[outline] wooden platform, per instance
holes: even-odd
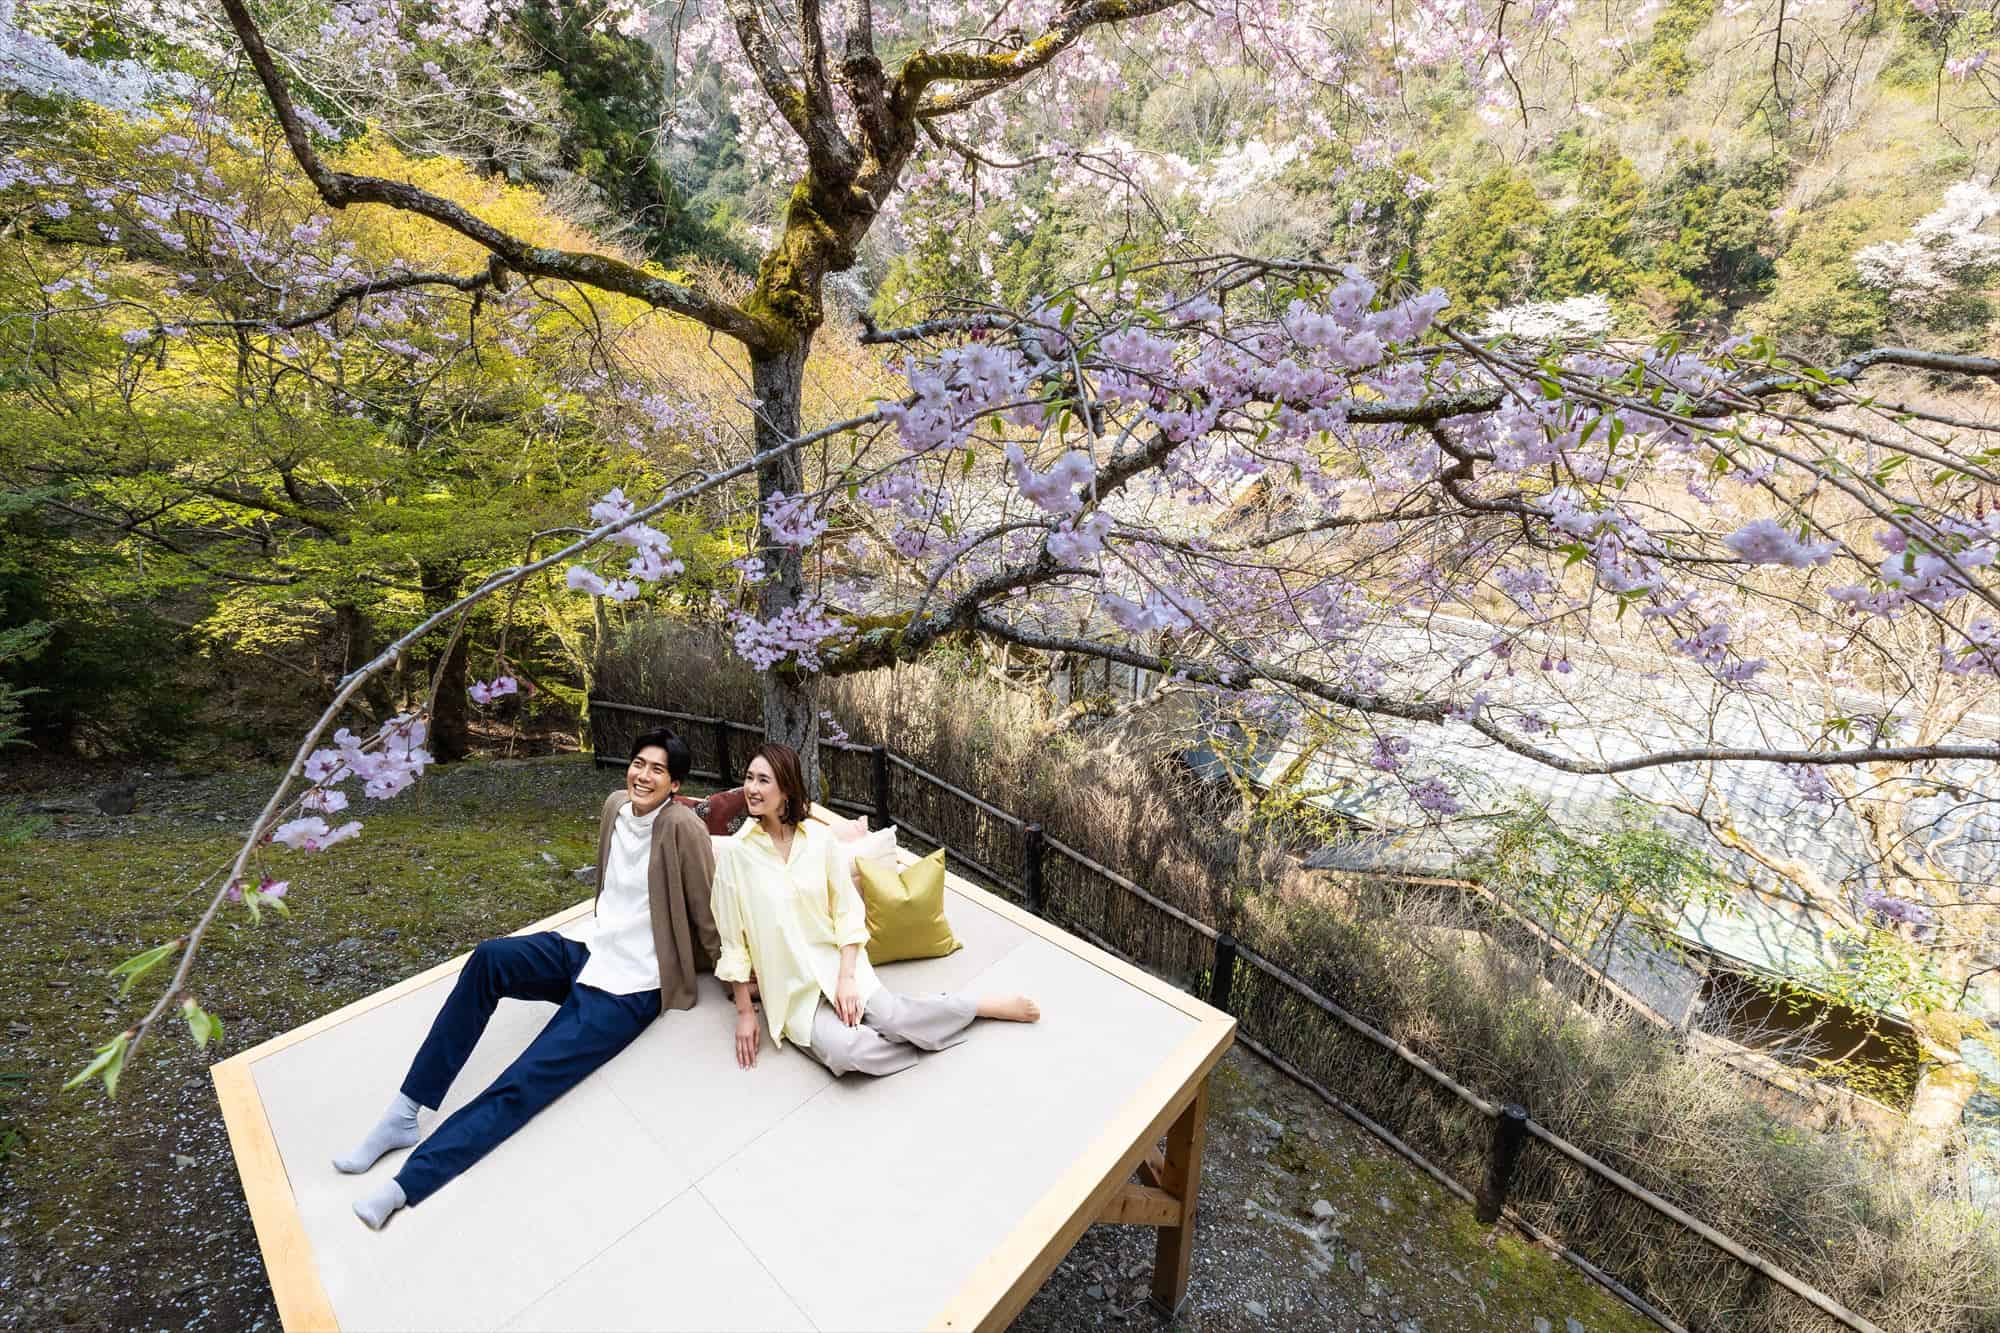
[[[902,991],[1021,990],[1037,996],[1046,1017],[1035,1026],[980,1022],[966,1042],[889,1079],[833,1078],[803,1054],[766,1048],[755,1071],[733,1064],[733,1010],[719,984],[705,977],[696,1009],[665,1015],[625,1052],[459,1179],[375,1234],[351,1215],[350,1203],[399,1168],[400,1152],[359,1178],[336,1173],[329,1161],[381,1114],[464,960],[458,958],[214,1066],[215,1083],[285,1329],[531,1329],[848,1330],[1004,1328],[1090,1223],[1102,1221],[1160,1228],[1155,1298],[1171,1307],[1184,1295],[1209,1072],[1234,1038],[1230,1017],[953,876],[946,910],[966,948],[951,957],[882,968],[884,982]],[[443,1109],[447,1113],[479,1092],[541,1028],[552,1006],[505,1000]],[[526,929],[576,932],[589,920],[587,902]]]

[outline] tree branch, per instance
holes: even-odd
[[[978,631],[1017,645],[1049,652],[1073,653],[1225,688],[1242,689],[1259,680],[1284,685],[1304,694],[1354,711],[1411,722],[1440,725],[1451,719],[1452,707],[1443,701],[1397,700],[1330,685],[1299,672],[1249,659],[1234,667],[1172,660],[1119,645],[1026,630],[983,612],[973,620]],[[1734,762],[1858,767],[1876,763],[1905,763],[1944,760],[2000,760],[2000,745],[1929,745],[1824,751],[1695,746],[1647,753],[1618,760],[1588,761],[1530,744],[1490,719],[1478,716],[1470,725],[1502,747],[1552,769],[1583,776],[1605,776],[1679,764]]]
[[[357,203],[376,203],[431,219],[479,244],[516,272],[568,281],[625,295],[652,307],[691,318],[754,349],[767,344],[767,330],[746,312],[604,254],[537,246],[504,231],[457,204],[408,183],[332,170],[317,156],[279,70],[243,0],[222,0],[223,7],[265,90],[293,156],[326,204],[338,210]]]
[[[808,129],[803,132],[812,169],[829,182],[845,183],[852,180],[858,165],[856,149],[841,132],[832,99],[820,0],[799,0],[799,31],[803,57],[804,90],[803,107]]]
[[[1185,0],[1092,0],[1065,10],[1044,34],[1017,50],[1001,53],[933,53],[919,50],[905,62],[891,100],[905,114],[923,120],[960,111],[1051,62],[1094,27],[1146,17],[1181,4]],[[949,80],[975,85],[920,101],[929,83]]]
[[[475,274],[457,275],[440,272],[415,272],[397,273],[357,283],[337,291],[326,304],[313,311],[280,319],[228,319],[175,321],[176,327],[192,329],[203,328],[228,328],[293,331],[326,321],[337,315],[343,306],[360,301],[371,295],[434,286],[448,287],[466,293],[475,293],[501,284],[506,268],[496,259],[485,271]]]
[[[1824,373],[1830,380],[1853,383],[1866,371],[1876,366],[1889,365],[1983,378],[2000,378],[2000,359],[1933,352],[1901,347],[1882,347],[1861,352]],[[1802,393],[1816,406],[1829,406],[1813,388],[1817,380],[1799,374],[1780,374],[1753,381],[1736,387],[1734,391],[1747,397],[1758,398],[1786,392]]]

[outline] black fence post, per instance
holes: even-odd
[[[718,783],[725,786],[729,783],[733,770],[730,752],[730,735],[731,729],[727,721],[719,719],[714,725],[714,736],[717,764],[717,775]]]
[[[1239,941],[1225,930],[1216,936],[1214,958],[1209,990],[1209,1003],[1215,1008],[1228,1013],[1237,959]]]
[[[878,745],[871,748],[870,753],[874,807],[878,819],[886,825],[890,819],[890,786],[889,753],[886,746]]]
[[[1043,830],[1038,823],[1026,823],[1022,827],[1023,843],[1021,876],[1024,895],[1028,909],[1039,916],[1043,909],[1043,861],[1044,845]]]
[[[1502,1107],[1495,1119],[1493,1135],[1489,1145],[1485,1175],[1477,1195],[1476,1216],[1481,1223],[1490,1224],[1498,1221],[1505,1206],[1518,1160],[1527,1137],[1528,1112],[1521,1105],[1511,1103]]]

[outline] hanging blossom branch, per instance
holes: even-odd
[[[1475,698],[1403,697],[1365,660],[1328,674],[1289,667],[1250,647],[1304,634],[1319,652],[1346,653],[1356,629],[1395,610],[1381,587],[1320,575],[1302,590],[1283,583],[1303,567],[1282,554],[1303,539],[1360,539],[1357,560],[1422,518],[1488,515],[1511,524],[1414,570],[1438,601],[1471,605],[1471,569],[1493,570],[1498,589],[1543,633],[1588,620],[1589,598],[1607,598],[1673,640],[1668,647],[1726,690],[1751,690],[1768,663],[1744,652],[1742,631],[1698,581],[1732,569],[1745,597],[1819,618],[1936,616],[1948,633],[1942,668],[1950,675],[2000,676],[2000,628],[1990,616],[1946,616],[1954,601],[1994,602],[1984,574],[2000,555],[2000,522],[1975,490],[1987,477],[1977,457],[1774,408],[1780,397],[1867,407],[1847,386],[1870,370],[1897,368],[1980,378],[2000,376],[1996,360],[1881,347],[1835,366],[1756,370],[1737,339],[1711,361],[1668,348],[1634,356],[1594,347],[1524,356],[1478,344],[1439,324],[1432,347],[1418,350],[1442,297],[1386,301],[1354,271],[1277,311],[1260,307],[1247,262],[1209,266],[1212,284],[1253,297],[1228,313],[1216,299],[1172,293],[1093,325],[1057,326],[1048,300],[1017,317],[985,310],[862,335],[872,343],[903,346],[969,337],[907,370],[915,401],[892,418],[913,461],[979,444],[1003,448],[1019,495],[1040,519],[994,523],[937,547],[916,604],[899,629],[873,631],[824,655],[827,673],[866,671],[917,656],[946,635],[969,633],[1043,651],[1092,657],[1237,692],[1263,685],[1369,716],[1428,725],[1462,724],[1510,751],[1562,772],[1605,776],[1670,765],[1754,762],[1788,770],[2000,759],[1995,743],[1896,744],[1879,734],[1860,746],[1655,745],[1606,759],[1581,756],[1529,739],[1548,724],[1518,706],[1505,721]],[[1137,481],[1211,505],[1233,485],[1281,465],[1293,472],[1292,517],[1226,540],[1145,519],[1118,498]],[[1127,635],[1195,633],[1183,654],[1050,630],[995,611],[1002,602],[1032,611],[1037,589],[1099,611]],[[1084,427],[1085,445],[1150,422],[1146,443],[1102,457],[1070,445],[1043,461],[984,425],[997,412],[1008,422],[1061,436],[1063,418]],[[1773,576],[1809,578],[1838,559],[1861,565],[1863,580],[1826,589],[1831,612],[1762,585]],[[1715,527],[1719,478],[1768,498],[1777,515]],[[1394,502],[1360,514],[1312,512],[1350,490],[1383,492]],[[1940,471],[1921,487],[1880,464],[1889,455],[1925,459]],[[1853,549],[1852,527],[1867,517],[1881,521],[1879,560]],[[1498,671],[1527,633],[1495,625],[1489,653]],[[1313,438],[1357,461],[1358,475],[1330,476]],[[1547,572],[1508,562],[1505,543],[1562,564]],[[1664,480],[1683,481],[1687,501],[1662,508],[1650,496]],[[1020,410],[1011,397],[1039,383],[1050,395],[1038,410]],[[1217,596],[1239,609],[1209,630],[1203,604]],[[1170,555],[1203,575],[1177,587],[1161,561]],[[923,521],[894,486],[877,488],[915,526]],[[1841,452],[1847,439],[1881,451],[1872,463]],[[1565,594],[1563,570],[1580,564],[1591,577]],[[1046,372],[1052,357],[1076,368],[1057,383]],[[1847,509],[1808,508],[1819,494],[1839,497]],[[1291,608],[1275,625],[1241,618]],[[897,550],[926,549],[906,527]],[[1449,503],[1409,501],[1431,486]]]

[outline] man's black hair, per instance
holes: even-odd
[[[691,768],[691,753],[685,742],[672,732],[662,729],[644,732],[634,742],[632,748],[632,758],[637,758],[640,752],[648,746],[662,748],[667,758],[667,767],[670,778],[677,783],[685,783]]]

